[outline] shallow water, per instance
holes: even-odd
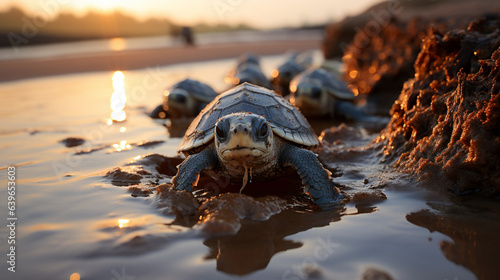
[[[182,38],[167,35],[160,36],[129,38],[118,38],[91,40],[61,43],[46,44],[16,48],[8,47],[0,48],[0,60],[55,57],[60,56],[84,55],[101,52],[129,50],[152,49],[180,46],[184,45]],[[243,43],[276,40],[304,39],[317,40],[321,39],[323,35],[322,30],[288,30],[253,31],[237,31],[227,32],[205,33],[197,34],[195,38],[195,42],[198,46],[233,43]]]
[[[109,123],[113,73],[102,72],[35,79],[1,84],[0,89],[2,100],[0,139],[0,176],[2,183],[0,220],[7,224],[7,166],[16,166],[16,273],[7,271],[7,241],[10,233],[6,226],[0,227],[2,262],[0,273],[2,279],[88,279],[229,279],[237,278],[252,279],[359,279],[371,273],[390,279],[495,279],[500,247],[497,235],[500,226],[499,203],[477,198],[455,199],[423,189],[405,175],[392,173],[389,167],[379,163],[376,149],[360,149],[372,139],[374,135],[362,130],[354,130],[355,142],[340,131],[335,145],[327,145],[321,153],[322,159],[334,173],[350,201],[338,209],[322,212],[302,207],[290,207],[264,221],[243,218],[238,234],[219,236],[204,234],[193,222],[166,215],[155,205],[155,195],[133,197],[127,188],[117,186],[105,174],[117,167],[133,172],[140,167],[154,174],[141,179],[142,186],[155,185],[168,182],[170,177],[154,173],[154,168],[138,162],[150,153],[174,157],[181,138],[171,137],[165,127],[149,118],[146,114],[160,102],[163,88],[187,76],[209,83],[219,91],[227,88],[222,79],[235,60],[223,60],[125,72],[124,88],[127,95],[126,122]],[[263,66],[266,73],[283,60],[282,56],[265,57]],[[86,141],[82,145],[69,148],[59,141],[69,137],[83,137]]]

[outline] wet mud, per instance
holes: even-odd
[[[366,110],[373,114],[388,115],[391,105],[397,98],[405,81],[414,76],[413,64],[421,49],[421,42],[430,30],[436,30],[443,33],[456,28],[466,28],[469,22],[495,10],[495,2],[487,0],[483,0],[471,2],[463,1],[400,1],[387,1],[379,3],[360,14],[329,25],[325,31],[325,38],[322,51],[327,59],[342,58],[346,68],[344,79],[351,85],[351,89],[356,93],[367,98]]]
[[[393,103],[398,97],[405,82],[415,76],[414,63],[423,47],[421,41],[431,32],[445,33],[449,30],[457,28],[466,28],[470,20],[463,18],[459,19],[455,18],[448,19],[444,18],[432,19],[426,19],[417,17],[405,22],[394,17],[375,37],[367,37],[366,32],[359,32],[354,36],[353,41],[346,49],[342,58],[346,68],[344,78],[350,85],[354,92],[366,98],[366,110],[374,114],[387,115]]]
[[[169,181],[177,172],[177,167],[184,159],[167,157],[157,154],[150,154],[123,167],[118,167],[106,173],[104,177],[110,180],[110,183],[116,186],[126,186],[133,197],[144,197],[153,196],[152,205],[164,214],[177,216],[178,224],[188,227],[196,226],[198,230],[213,235],[235,234],[241,226],[241,221],[247,219],[258,221],[262,221],[289,208],[308,209],[313,212],[317,207],[307,194],[303,193],[303,187],[297,174],[289,174],[268,182],[249,182],[243,194],[238,193],[242,185],[222,180],[216,180],[206,174],[202,173],[197,184],[191,192],[174,190],[170,183],[160,183]]]
[[[127,186],[136,184],[140,183],[143,176],[141,175],[152,175],[149,172],[141,168],[133,168],[128,171],[123,168],[116,168],[111,171],[107,172],[105,176],[106,177],[111,179],[111,183],[116,186]]]
[[[453,20],[464,18],[473,18],[481,15],[486,12],[490,11],[492,1],[486,0],[479,0],[472,3],[462,0],[445,0],[439,1],[425,0],[421,1],[403,0],[396,1],[383,1],[377,3],[358,14],[344,18],[343,20],[329,24],[325,29],[325,37],[323,43],[323,51],[325,58],[330,59],[341,58],[346,52],[348,45],[352,44],[355,36],[360,37],[359,33],[364,33],[366,34],[358,46],[365,48],[369,43],[370,38],[375,38],[380,43],[384,37],[377,33],[385,33],[384,29],[391,21],[401,23],[402,28],[417,15],[428,20],[446,20],[443,15],[446,15]],[[400,34],[405,38],[402,40],[409,40],[404,34]]]
[[[407,81],[398,99],[391,109],[392,120],[376,141],[385,143],[384,151],[386,160],[393,161],[399,170],[417,174],[419,178],[433,181],[438,180],[440,186],[458,194],[476,192],[497,198],[500,193],[500,116],[500,99],[498,82],[500,77],[500,22],[497,17],[479,19],[471,22],[467,29],[455,29],[444,34],[432,29],[422,42],[422,49],[415,63],[415,78]]]
[[[69,137],[59,141],[67,147],[74,147],[82,145],[84,142],[85,144],[85,139],[78,137]]]
[[[379,35],[369,39],[364,32],[358,32],[353,39],[353,43],[346,48],[343,58],[346,67],[344,78],[354,92],[368,99],[367,105],[366,109],[375,114],[387,115],[393,102],[398,96],[402,86],[405,81],[414,75],[413,64],[420,50],[420,43],[425,34],[428,23],[422,20],[415,19],[407,23],[394,19],[382,29]]]

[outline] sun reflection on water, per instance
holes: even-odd
[[[116,51],[120,51],[125,49],[126,47],[126,41],[122,38],[111,38],[108,43],[111,50]]]
[[[120,71],[115,71],[112,78],[113,82],[113,87],[114,91],[111,97],[111,103],[110,103],[112,111],[111,116],[112,121],[123,122],[126,118],[126,114],[124,110],[126,103],[126,95],[124,87],[124,74]]]
[[[131,147],[131,145],[126,143],[128,142],[125,140],[122,141],[121,140],[119,144],[116,144],[116,143],[111,146],[114,148],[115,148],[115,150],[119,152],[123,150],[129,150]]]

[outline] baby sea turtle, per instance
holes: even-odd
[[[218,95],[210,86],[198,81],[190,79],[186,79],[175,84],[163,92],[163,104],[158,106],[150,115],[153,118],[167,118],[194,117],[209,103]]]
[[[302,114],[286,100],[271,90],[248,83],[244,83],[219,95],[195,118],[186,132],[178,151],[184,153],[187,157],[178,167],[178,173],[171,179],[175,189],[192,191],[192,186],[200,173],[204,170],[212,177],[225,176],[233,181],[243,182],[241,190],[245,187],[249,177],[256,181],[264,181],[280,176],[286,171],[296,170],[301,179],[306,191],[321,208],[327,209],[337,202],[339,195],[339,191],[329,179],[330,174],[321,164],[314,153],[306,149],[320,144],[311,127]]]
[[[313,62],[313,58],[311,52],[300,54],[294,51],[285,61],[285,62],[272,71],[272,78],[271,82],[275,91],[279,93],[283,96],[289,95],[289,85],[293,78],[311,66]]]
[[[246,82],[268,88],[272,87],[270,83],[264,74],[261,68],[260,63],[260,58],[253,54],[249,53],[241,56],[238,60],[236,67],[228,72],[225,79],[226,82],[232,85],[237,85],[242,84]]]
[[[384,124],[387,120],[384,118],[369,115],[365,113],[353,103],[355,97],[354,93],[350,90],[344,82],[340,80],[337,76],[322,68],[312,68],[303,72],[293,79],[290,85],[290,90],[291,94],[290,101],[293,105],[297,106],[305,116],[312,117],[328,116],[333,117],[339,116],[356,121],[365,122],[371,122]]]

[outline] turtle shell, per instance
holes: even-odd
[[[194,80],[190,79],[186,79],[173,85],[170,89],[170,91],[175,90],[173,89],[179,88],[185,90],[195,99],[201,102],[206,103],[210,103],[218,94],[209,86],[201,82]]]
[[[307,70],[303,72],[298,76],[294,79],[293,84],[297,85],[301,83],[313,83],[321,85],[321,87],[325,88],[327,92],[335,98],[342,100],[351,101],[355,99],[354,93],[348,88],[346,84],[335,75],[322,68],[313,68]]]
[[[193,121],[187,130],[178,150],[179,152],[194,153],[196,149],[214,140],[214,128],[217,121],[221,118],[232,113],[247,112],[256,114],[264,117],[268,122],[274,133],[274,134],[299,145],[307,147],[318,145],[319,143],[318,139],[308,122],[298,109],[293,106],[286,100],[274,92],[268,89],[248,83],[244,83],[217,96],[211,103],[207,105]]]

